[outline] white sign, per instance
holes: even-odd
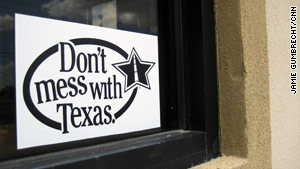
[[[16,92],[17,126],[17,145],[19,149],[105,136],[127,133],[160,127],[159,77],[158,52],[157,36],[143,34],[62,21],[24,15],[15,14],[16,52]]]

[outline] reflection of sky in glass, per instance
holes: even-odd
[[[92,24],[97,26],[101,26],[111,28],[117,28],[117,18],[116,5],[116,1],[114,0],[112,1],[111,1],[97,5],[94,5],[92,8]]]
[[[88,15],[86,7],[87,5],[85,0],[52,0],[52,1],[42,4],[41,7],[43,11],[46,11],[49,16],[52,17],[65,20],[77,22],[84,23],[88,20]]]
[[[117,24],[118,29],[126,30],[143,33],[157,35],[157,4],[155,0],[128,0],[124,1],[119,0],[121,1],[117,1],[117,6],[118,26]]]

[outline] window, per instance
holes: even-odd
[[[0,162],[0,166],[9,167],[23,165],[29,168],[39,166],[50,167],[70,167],[89,166],[111,168],[125,167],[136,168],[174,166],[186,168],[210,159],[219,155],[217,107],[216,66],[214,30],[214,23],[212,1],[201,2],[201,5],[189,0],[160,2],[152,0],[93,0],[89,1],[69,0],[60,0],[26,1],[14,0],[0,2],[0,56],[1,61],[0,84],[2,84],[0,94],[1,103],[0,120]],[[158,35],[159,60],[160,110],[161,127],[153,129],[105,137],[94,138],[83,140],[18,150],[16,146],[15,95],[15,29],[14,20],[15,13],[18,13],[86,24],[154,35]],[[33,156],[33,159],[26,159],[27,156]]]

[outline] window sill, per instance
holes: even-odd
[[[0,163],[0,168],[78,168],[104,168],[108,169],[113,168],[160,168],[164,167],[173,168],[184,168],[191,167],[206,161],[207,157],[205,132],[177,130],[174,131],[164,132],[141,137],[128,139],[97,145],[58,152],[35,156],[14,160],[7,161]]]

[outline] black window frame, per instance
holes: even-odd
[[[161,91],[161,98],[162,112],[167,112],[162,117],[162,128],[167,130],[159,133],[116,141],[90,146],[23,158],[1,162],[0,168],[102,168],[184,168],[191,167],[217,157],[220,155],[219,147],[218,124],[217,72],[217,62],[216,57],[214,15],[213,8],[213,0],[202,1],[184,0],[168,0],[159,3],[158,7],[159,25],[163,24],[164,26],[159,28],[159,42],[160,54],[167,57],[160,57],[160,69],[167,73],[161,75],[160,78],[166,78],[164,86],[165,90]],[[172,67],[166,67],[166,62],[171,63]],[[179,127],[174,127],[173,122],[176,121]]]

